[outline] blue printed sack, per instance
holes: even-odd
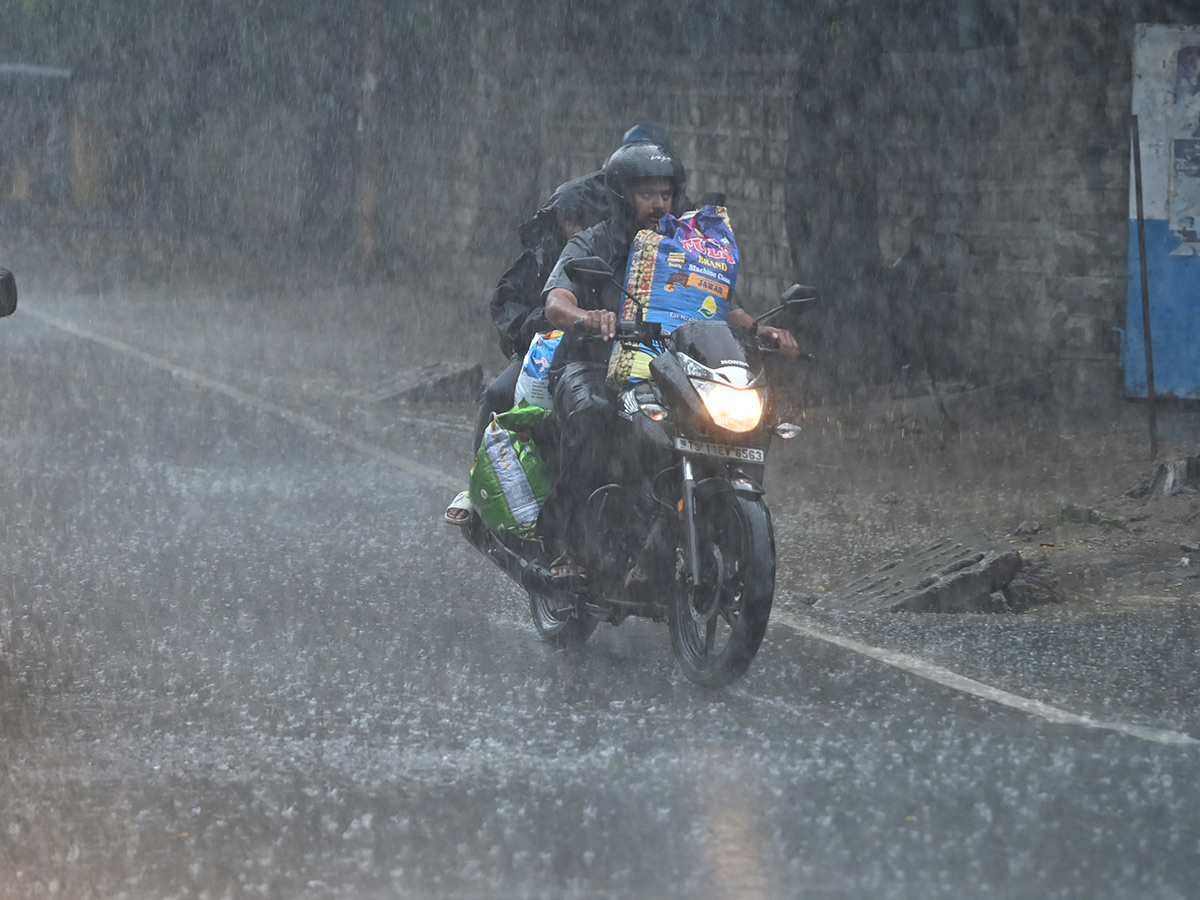
[[[739,254],[725,208],[709,205],[681,219],[665,215],[658,224],[661,231],[643,230],[634,237],[626,272],[626,289],[644,304],[644,321],[660,323],[664,336],[686,321],[699,320],[725,321],[728,317],[729,300],[736,282]],[[628,346],[617,343],[609,360],[608,379],[615,386],[646,380],[649,373],[649,362],[660,351],[649,345]],[[622,321],[634,322],[636,309],[632,300],[626,299],[621,316]]]

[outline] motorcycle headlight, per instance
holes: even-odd
[[[763,400],[761,391],[757,388],[737,388],[711,381],[692,381],[713,421],[717,426],[732,432],[748,432],[759,426],[763,413]]]

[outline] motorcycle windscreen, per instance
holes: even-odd
[[[671,336],[671,342],[674,348],[710,369],[728,365],[742,365],[754,372],[761,370],[761,355],[750,338],[749,332],[739,326],[723,323],[689,322],[676,329]]]

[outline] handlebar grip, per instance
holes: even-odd
[[[609,343],[610,340],[597,335],[580,330],[575,332],[575,340],[580,343]]]
[[[760,352],[766,355],[770,355],[781,356],[782,354],[777,345],[769,344],[765,344],[760,340],[756,342]],[[803,352],[798,352],[795,358],[796,362],[809,362],[815,359],[814,354]]]
[[[766,340],[761,336],[757,336],[755,342],[757,347],[760,352],[768,354],[780,354],[778,343]]]

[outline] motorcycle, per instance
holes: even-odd
[[[582,513],[584,541],[581,558],[589,573],[586,582],[552,575],[542,545],[487,526],[476,512],[462,527],[465,538],[527,591],[534,625],[541,638],[561,649],[582,645],[602,621],[617,626],[631,615],[668,623],[673,653],[687,679],[712,688],[731,684],[747,671],[765,635],[775,590],[775,552],[772,519],[764,497],[763,474],[772,434],[788,440],[800,432],[796,425],[776,422],[765,357],[774,351],[756,332],[723,322],[690,321],[664,336],[658,323],[645,322],[638,302],[614,280],[611,268],[598,257],[570,260],[566,271],[575,282],[598,288],[611,281],[640,308],[633,322],[620,323],[617,339],[627,346],[654,347],[649,379],[621,390],[616,398],[625,455],[612,461],[611,480],[590,494]],[[795,284],[783,294],[780,305],[757,320],[810,309],[817,291]]]

